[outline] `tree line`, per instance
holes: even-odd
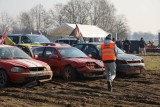
[[[37,5],[29,10],[24,12],[21,12],[19,16],[15,20],[6,13],[1,13],[0,16],[0,32],[1,34],[4,30],[6,26],[8,26],[12,29],[12,33],[35,33],[40,30],[45,34],[50,35],[52,32],[52,30],[63,23],[82,24],[96,25],[97,26],[108,32],[112,33],[113,35],[117,35],[116,34],[120,37],[127,37],[130,33],[130,31],[125,16],[121,15],[116,15],[116,9],[114,5],[108,0],[71,0],[64,4],[57,4],[53,6],[55,7],[48,9],[50,10],[46,10],[42,4]]]

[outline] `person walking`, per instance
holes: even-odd
[[[140,54],[145,56],[146,54],[146,49],[145,48],[146,44],[144,40],[143,39],[142,37],[139,42],[139,46]]]
[[[110,33],[108,36],[107,35],[103,44],[101,44],[101,53],[100,53],[102,57],[102,61],[104,62],[105,69],[107,82],[108,86],[108,90],[112,92],[112,83],[116,76],[116,63],[115,63],[117,55],[117,47],[113,41],[112,40],[112,36]]]
[[[123,43],[123,47],[126,53],[129,53],[131,42],[127,39],[129,38],[125,38],[125,41]]]

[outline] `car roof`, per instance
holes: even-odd
[[[77,38],[71,37],[65,37],[67,38],[62,38],[56,40],[77,40]]]
[[[18,44],[18,46],[43,46],[41,44],[33,43],[26,43],[22,44]]]
[[[7,45],[0,45],[0,49],[2,47],[13,47],[15,46]]]
[[[74,48],[76,47],[68,46],[63,46],[57,45],[59,46],[54,45],[56,46],[38,46],[41,47],[49,47],[58,48],[56,49],[61,48]]]
[[[90,42],[88,43],[78,43],[78,45],[81,44],[88,44],[86,45],[90,44],[95,45],[99,45],[103,43],[97,42]]]
[[[7,34],[7,36],[37,36],[41,34],[39,34]],[[1,37],[3,35],[1,34],[0,34]],[[43,36],[44,36],[44,35],[43,34]]]

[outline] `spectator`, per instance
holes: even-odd
[[[148,46],[151,46],[152,44],[150,40],[148,43]]]
[[[153,44],[152,45],[151,41],[149,41],[147,46],[149,47],[147,48],[152,48]]]
[[[127,39],[129,38],[125,38],[125,40],[123,44],[123,47],[126,53],[129,53],[131,42]]]
[[[146,55],[146,49],[145,48],[146,44],[144,40],[143,39],[142,37],[139,42],[139,48],[141,55]]]
[[[118,40],[116,42],[117,48],[118,46],[121,50],[122,48],[122,43],[119,37]]]

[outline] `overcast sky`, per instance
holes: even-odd
[[[128,24],[132,32],[141,31],[146,32],[150,32],[154,34],[157,34],[160,29],[160,0],[110,0],[115,6],[115,7],[117,10],[117,14],[120,14],[125,15],[128,21]],[[9,15],[14,17],[18,15],[19,15],[20,12],[29,10],[33,7],[38,4],[41,4],[47,9],[51,8],[55,5],[53,4],[61,3],[65,3],[70,0],[0,0],[0,12],[5,12],[9,13]]]

